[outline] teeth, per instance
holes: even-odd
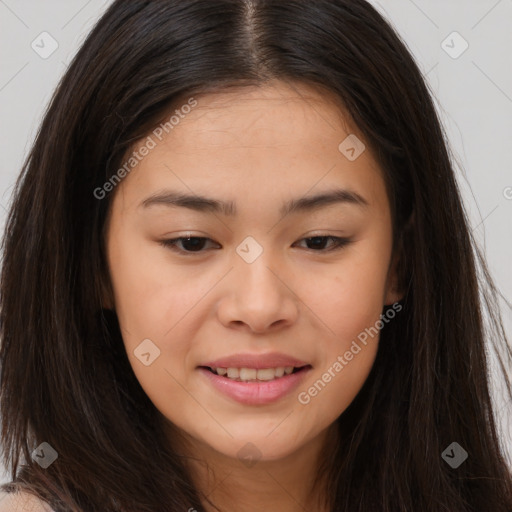
[[[252,380],[256,379],[258,371],[255,369],[241,368],[239,371],[239,376],[240,380],[245,381]]]
[[[221,376],[225,376],[231,379],[241,381],[253,381],[257,380],[262,381],[270,381],[284,376],[285,375],[289,375],[293,372],[294,366],[289,366],[287,367],[282,367],[261,369],[247,368],[211,368],[214,372]]]
[[[276,370],[278,369],[274,369],[270,368],[268,369],[261,369],[257,370],[257,378],[258,380],[269,381],[274,379],[277,377]]]
[[[227,371],[227,377],[233,379],[235,379],[239,377],[239,369],[235,368],[228,368]]]

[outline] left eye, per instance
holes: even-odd
[[[326,252],[331,251],[342,248],[348,245],[352,241],[349,239],[326,235],[318,235],[316,236],[302,239],[313,245],[317,249],[310,249],[316,252]],[[325,242],[330,240],[333,242],[330,248],[325,249]]]
[[[159,243],[165,247],[180,253],[195,253],[204,252],[203,249],[207,241],[214,242],[210,239],[205,237],[180,237],[172,239],[163,240]],[[308,249],[314,252],[327,252],[342,248],[352,242],[350,239],[326,235],[320,235],[301,239],[314,246],[312,248],[308,247]],[[330,248],[325,249],[325,243],[330,240],[333,242]],[[183,249],[178,246],[181,242]]]

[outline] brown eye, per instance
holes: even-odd
[[[211,239],[204,237],[177,237],[179,238],[165,240],[161,241],[160,244],[175,251],[183,253],[197,253],[204,252],[203,249],[207,241],[211,241]],[[182,248],[177,245],[182,244]]]
[[[189,254],[206,252],[204,250],[206,243],[214,241],[205,237],[178,237],[178,238],[163,240],[159,243],[165,247],[182,254]],[[328,252],[343,248],[352,242],[350,239],[326,235],[319,235],[312,237],[305,238],[300,241],[306,241],[307,249],[314,252]],[[328,242],[332,243],[325,248]]]
[[[351,243],[350,239],[326,235],[317,235],[319,236],[310,237],[302,239],[301,241],[305,240],[308,246],[307,248],[315,252],[327,252],[339,249]],[[325,246],[330,239],[332,242],[331,246],[326,249]]]

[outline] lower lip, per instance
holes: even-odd
[[[209,370],[203,367],[197,368],[211,383],[219,391],[238,402],[247,405],[263,405],[275,402],[287,395],[297,388],[308,372],[312,369],[310,365],[296,372],[270,381],[248,382],[236,381],[213,373]]]

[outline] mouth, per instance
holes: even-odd
[[[209,371],[213,374],[237,382],[268,382],[284,378],[288,376],[311,368],[311,365],[305,365],[301,366],[285,366],[265,368],[250,368],[244,367],[240,368],[232,367],[215,367],[203,366],[199,367]]]
[[[220,394],[245,406],[267,406],[284,399],[291,399],[292,393],[306,378],[312,369],[311,364],[300,366],[283,366],[252,368],[248,367],[200,366],[197,369],[204,379],[206,384]]]

